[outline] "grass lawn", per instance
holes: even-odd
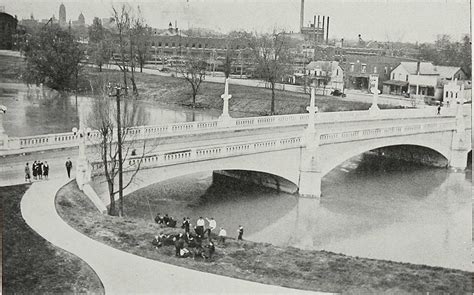
[[[93,270],[82,260],[71,254],[55,247],[36,233],[24,222],[20,210],[20,202],[23,195],[30,185],[25,184],[16,186],[0,187],[0,194],[2,198],[3,226],[3,293],[8,294],[30,294],[53,293],[63,294],[68,293],[92,293],[103,294],[104,290],[101,282]]]
[[[216,245],[216,253],[211,261],[175,258],[173,245],[155,249],[151,244],[152,238],[160,232],[169,233],[179,233],[181,229],[164,228],[145,219],[112,217],[98,213],[86,196],[79,191],[75,182],[72,182],[59,191],[56,200],[58,213],[72,226],[94,239],[114,247],[134,254],[172,264],[207,272],[258,282],[294,288],[318,291],[354,293],[360,294],[388,292],[393,294],[408,293],[424,293],[429,292],[458,294],[472,292],[471,279],[472,273],[452,269],[353,257],[324,251],[306,251],[291,247],[283,248],[264,243],[257,243],[246,241],[239,242],[229,238],[225,246]],[[129,198],[126,206],[135,207],[134,202]]]

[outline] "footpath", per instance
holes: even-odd
[[[55,204],[55,197],[58,190],[70,180],[63,176],[45,181],[33,183],[22,198],[21,205],[22,216],[30,227],[52,244],[77,256],[89,264],[99,277],[103,284],[106,294],[199,294],[325,294],[256,283],[197,271],[159,262],[141,257],[115,249],[92,239],[78,232],[63,221],[56,211]]]

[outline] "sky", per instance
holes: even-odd
[[[417,42],[433,42],[438,34],[450,34],[453,40],[460,40],[463,35],[470,33],[470,0],[305,0],[305,26],[311,21],[314,15],[325,15],[330,17],[329,38],[355,40],[360,33],[364,40]],[[238,29],[261,32],[269,32],[274,29],[299,32],[300,0],[131,0],[126,2],[134,8],[139,5],[147,23],[154,28],[168,28],[168,22],[177,23],[179,28],[200,27],[209,28],[224,32]],[[95,15],[101,18],[111,16],[112,6],[119,7],[125,2],[108,0],[36,0],[0,0],[0,6],[4,6],[5,12],[18,16],[18,19],[29,18],[32,12],[36,19],[46,19],[54,15],[58,18],[60,4],[65,3],[67,19],[77,20],[80,13],[84,14],[86,22],[90,24]]]

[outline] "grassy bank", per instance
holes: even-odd
[[[180,78],[142,73],[137,73],[136,78],[140,100],[186,106],[190,106],[192,99],[190,86],[185,80]],[[271,89],[234,85],[230,84],[229,91],[232,96],[229,105],[229,110],[233,116],[238,117],[252,115],[265,115],[269,113],[271,100]],[[306,107],[309,103],[309,95],[285,91],[276,91],[276,113],[281,114],[306,113]],[[223,103],[221,96],[224,90],[224,83],[203,82],[196,101],[198,108],[222,110]],[[83,90],[83,94],[90,95],[91,83],[93,87],[97,89],[97,82],[102,80],[122,82],[122,74],[118,71],[105,70],[101,72],[96,68],[86,66],[83,71],[84,75],[80,82],[79,88]],[[366,110],[370,107],[369,103],[342,100],[336,97],[328,96],[317,96],[316,103],[322,112],[353,110]],[[0,69],[1,73],[0,82],[21,82],[21,73],[25,67],[23,58],[8,56],[1,56]],[[380,105],[380,108],[394,108],[394,106]]]
[[[20,210],[20,202],[23,195],[30,185],[25,184],[16,186],[0,187],[0,194],[2,198],[3,220],[3,292],[7,294],[26,294],[57,293],[61,294],[70,293],[94,293],[103,294],[104,290],[99,278],[91,268],[81,260],[68,252],[58,249],[44,239],[35,232],[24,222]]]
[[[143,73],[137,73],[137,85],[139,89],[139,97],[141,100],[152,101],[169,104],[176,104],[186,106],[190,106],[192,101],[191,94],[191,89],[188,83],[183,79],[174,77],[154,75]],[[229,84],[229,92],[232,96],[229,102],[229,109],[231,113],[234,112],[234,116],[241,114],[264,115],[269,114],[271,101],[271,90],[269,89]],[[277,114],[283,114],[306,113],[306,108],[309,103],[309,95],[305,94],[278,90],[276,93],[276,110]],[[224,90],[224,83],[203,82],[201,86],[200,91],[196,99],[197,107],[201,108],[222,110],[223,103],[221,96]],[[316,96],[316,102],[321,112],[328,112],[354,110],[367,110],[371,104],[362,102],[347,101],[331,96]],[[120,81],[121,77],[120,73],[116,71],[109,71],[100,73],[97,69],[89,68],[87,72],[88,80],[98,80],[99,75],[107,75],[112,81]],[[396,107],[387,105],[379,105],[383,109]]]
[[[211,261],[194,260],[190,258],[184,259],[174,257],[174,247],[169,246],[156,249],[151,245],[151,239],[160,232],[178,232],[182,230],[162,228],[158,225],[139,218],[121,218],[102,215],[95,210],[91,202],[77,189],[77,185],[73,182],[62,188],[57,195],[57,210],[66,221],[81,232],[101,242],[122,250],[152,259],[193,269],[258,282],[288,287],[318,291],[356,293],[360,294],[390,292],[395,294],[411,292],[463,293],[472,292],[471,283],[471,273],[457,270],[395,262],[351,257],[324,251],[305,251],[290,247],[282,248],[263,243],[256,243],[245,241],[239,242],[229,239],[225,246],[216,245],[216,253]],[[133,207],[134,203],[128,199],[127,206]]]

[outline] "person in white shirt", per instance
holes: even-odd
[[[201,217],[200,216],[196,223],[196,233],[202,237],[204,236],[204,230],[205,222],[203,218]]]
[[[223,244],[225,244],[226,235],[227,235],[226,231],[225,229],[221,227],[218,235],[219,239],[219,242]]]
[[[207,230],[209,241],[211,238],[211,231],[213,231],[217,226],[216,227],[216,222],[212,216],[211,219],[206,218],[207,222],[208,220],[209,226]]]

